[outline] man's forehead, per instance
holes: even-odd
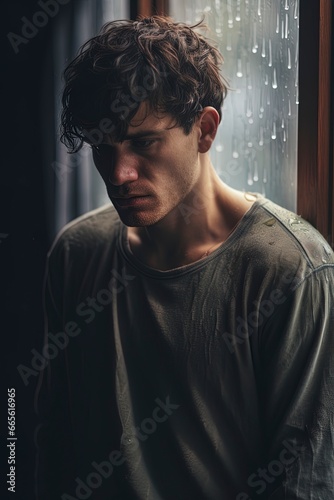
[[[136,113],[130,122],[128,128],[127,133],[130,133],[146,129],[163,129],[172,125],[175,121],[171,115],[157,111],[153,109],[144,101],[139,107]]]
[[[103,143],[112,145],[131,138],[142,137],[162,134],[177,126],[177,120],[169,114],[157,111],[153,109],[145,102],[140,104],[139,108],[135,114],[131,119],[127,128],[126,132],[122,134],[121,138],[117,138],[113,132],[106,132],[102,134],[98,131],[98,137],[93,136],[90,128],[88,126],[84,131],[87,142],[96,145]],[[97,129],[92,129],[93,133]]]
[[[170,115],[166,113],[161,113],[151,109],[144,103],[142,103],[137,112],[131,120],[122,141],[134,138],[147,137],[155,135],[161,135],[172,128],[174,128],[176,124],[176,120]],[[118,143],[114,139],[113,134],[107,134],[102,141],[111,144]]]

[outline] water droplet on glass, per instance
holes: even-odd
[[[299,88],[297,85],[296,90],[296,95],[295,102],[298,106],[299,102]]]
[[[257,43],[257,26],[255,21],[253,24],[253,44],[252,51],[253,53],[257,53],[258,44]]]
[[[228,28],[232,29],[233,27],[233,18],[229,18],[231,19],[228,19]]]
[[[240,4],[240,0],[237,1],[236,11],[235,20],[238,22],[242,21],[241,20]]]
[[[263,172],[263,176],[262,180],[265,185],[267,182],[267,176],[266,169],[264,166]]]
[[[226,49],[227,51],[231,51],[232,49],[232,37],[230,32],[227,32],[227,42]]]
[[[276,32],[278,35],[280,26],[279,19],[279,12],[277,12],[276,23]]]
[[[223,146],[221,144],[217,144],[215,148],[217,152],[222,152],[223,150]]]
[[[237,77],[241,77],[243,76],[241,63],[241,59],[239,58],[238,57],[237,64],[237,74],[236,72]]]
[[[233,153],[232,154],[233,158],[238,158],[239,156],[237,149],[238,151],[238,143],[237,139],[235,135],[233,135],[232,138],[232,149]]]
[[[272,46],[271,39],[269,39],[268,44],[269,57],[268,58],[268,66],[271,67],[272,65]]]
[[[284,8],[285,10],[289,10],[289,5],[288,0],[285,0],[285,4]]]
[[[266,55],[265,50],[265,39],[263,36],[262,41],[262,46],[261,55],[264,59]]]
[[[288,47],[288,66],[287,64],[288,69],[291,69],[291,54],[290,47]]]
[[[260,105],[259,110],[261,114],[264,112],[264,106],[263,102],[264,94],[264,90],[262,87],[260,90]]]
[[[259,144],[261,146],[263,146],[264,142],[263,137],[263,127],[260,127],[260,131]]]
[[[283,142],[286,142],[286,132],[284,128],[283,133]]]
[[[276,138],[276,123],[274,120],[273,124],[271,137],[274,141]]]
[[[254,163],[254,173],[253,178],[254,182],[257,182],[259,180],[258,171],[258,165],[256,161]]]
[[[277,81],[276,72],[276,68],[274,68],[273,71],[272,87],[273,89],[277,89]]]
[[[288,25],[288,14],[286,14],[285,19],[285,30],[284,35],[285,39],[288,39],[288,32],[289,34]]]

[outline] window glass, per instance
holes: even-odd
[[[298,87],[298,56],[299,0],[170,0],[170,14],[175,20],[193,24],[204,17],[210,29],[205,34],[215,41],[224,58],[223,73],[229,84],[230,89],[223,107],[223,119],[211,153],[213,163],[220,177],[231,186],[237,189],[261,193],[270,199],[291,210],[296,211]]]

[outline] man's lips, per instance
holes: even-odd
[[[127,196],[117,197],[113,196],[112,199],[116,204],[117,205],[121,207],[134,206],[140,205],[140,204],[145,202],[145,201],[147,197],[148,199],[149,195],[129,195]]]
[[[123,195],[119,196],[113,195],[111,196],[115,199],[127,199],[137,197],[144,197],[149,195],[135,194],[131,194],[129,195]]]

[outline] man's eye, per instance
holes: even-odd
[[[154,139],[150,140],[142,140],[136,139],[138,140],[133,140],[132,143],[133,147],[137,149],[141,149],[144,150],[149,148],[155,141]]]
[[[110,154],[112,150],[112,147],[109,145],[104,144],[100,145],[91,145],[91,148],[93,152],[94,153],[98,156],[102,156],[108,154]]]

